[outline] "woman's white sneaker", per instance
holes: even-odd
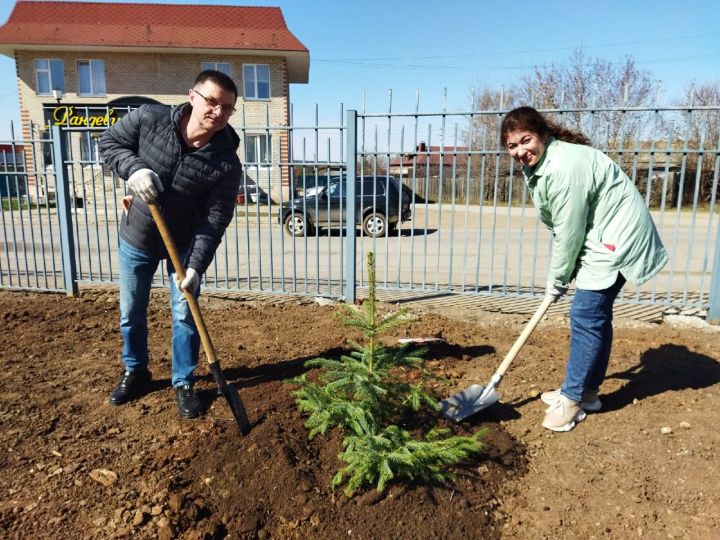
[[[546,409],[545,417],[543,421],[542,426],[552,431],[563,432],[572,430],[577,423],[585,419],[586,413],[580,406],[578,402],[572,400],[559,393],[557,400]]]
[[[598,392],[587,390],[583,392],[582,399],[579,406],[587,412],[596,412],[600,411],[602,407],[602,403],[598,396]],[[556,390],[545,392],[541,394],[541,400],[548,405],[552,405],[557,400],[560,395],[561,389],[556,389]]]

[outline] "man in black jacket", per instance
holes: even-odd
[[[218,71],[209,70],[199,73],[188,96],[189,102],[176,107],[161,105],[144,105],[130,112],[105,132],[99,144],[102,157],[115,173],[126,180],[128,195],[123,201],[125,210],[120,227],[120,305],[124,371],[118,385],[110,394],[109,403],[121,406],[146,392],[151,375],[148,369],[147,329],[147,309],[153,277],[161,259],[167,259],[167,252],[146,203],[154,201],[161,207],[186,269],[186,278],[181,282],[177,280],[170,259],[167,263],[170,282],[173,327],[172,348],[172,381],[180,414],[184,418],[194,418],[201,414],[202,407],[193,389],[194,373],[198,363],[200,340],[188,304],[180,290],[189,292],[197,297],[200,291],[200,279],[210,263],[232,218],[242,170],[237,153],[239,138],[227,121],[235,111],[237,88],[231,78]]]

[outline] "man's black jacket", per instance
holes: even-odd
[[[232,218],[243,169],[236,152],[239,145],[239,137],[229,125],[215,134],[205,146],[183,155],[181,143],[180,122],[183,115],[191,111],[187,103],[176,107],[161,105],[144,105],[128,113],[105,132],[98,145],[104,162],[117,174],[125,180],[138,169],[147,168],[153,170],[161,179],[164,190],[159,194],[158,203],[162,209],[178,249],[189,248],[185,265],[203,274],[209,265],[226,229]],[[139,250],[160,258],[166,258],[167,254],[148,207],[139,197],[135,196],[128,212],[123,216],[120,231],[121,238]]]

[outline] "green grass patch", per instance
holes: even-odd
[[[13,197],[2,197],[2,208],[4,211],[25,209],[29,208],[28,204],[27,199],[23,198]]]

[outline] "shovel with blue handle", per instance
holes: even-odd
[[[556,300],[552,295],[547,295],[542,302],[511,349],[486,386],[475,384],[440,402],[440,412],[446,417],[454,421],[459,422],[496,403],[500,398],[500,393],[496,390],[504,376],[506,371],[540,321],[547,311],[549,307]]]

